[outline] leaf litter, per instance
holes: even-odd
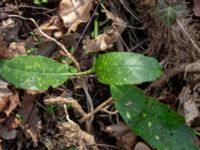
[[[99,5],[97,10],[99,14],[99,32],[95,39],[92,35],[94,18],[92,18],[95,6],[98,5],[98,1],[92,0],[67,0],[55,1],[49,0],[49,2],[36,5],[29,1],[23,0],[17,4],[10,1],[6,1],[0,2],[0,58],[12,58],[18,55],[38,54],[56,59],[61,62],[71,63],[55,44],[48,39],[43,38],[38,30],[31,22],[14,18],[9,18],[9,14],[19,14],[27,18],[31,17],[36,20],[43,32],[61,42],[80,62],[87,58],[82,67],[84,69],[92,65],[93,60],[85,55],[91,56],[96,55],[117,49],[119,50],[124,47],[128,50],[154,56],[159,60],[167,74],[169,70],[184,63],[192,63],[199,59],[199,55],[188,38],[176,23],[170,28],[163,25],[162,19],[167,17],[162,15],[159,19],[150,15],[146,12],[151,12],[156,9],[159,13],[159,8],[155,6],[156,0],[144,1],[134,0],[128,1],[104,1],[103,6]],[[79,79],[73,78],[69,82],[58,88],[27,94],[27,91],[18,90],[13,89],[11,85],[3,81],[0,84],[0,112],[0,124],[1,150],[5,147],[8,142],[12,143],[12,147],[18,145],[18,149],[30,149],[34,147],[41,149],[57,149],[59,150],[74,147],[81,149],[103,149],[107,150],[124,148],[127,150],[131,149],[138,150],[149,150],[150,148],[147,144],[131,132],[124,123],[116,121],[121,120],[118,115],[112,112],[114,108],[111,103],[103,109],[103,112],[87,112],[86,107],[87,103],[84,92],[73,87],[75,84],[79,84]],[[170,78],[170,83],[164,82],[162,87],[157,87],[157,90],[151,89],[150,95],[158,97],[165,92],[176,96],[176,101],[172,104],[174,109],[183,115],[188,126],[199,127],[199,95],[198,86],[199,78],[198,73],[190,73],[183,77],[183,72],[177,73],[174,80]],[[193,10],[193,12],[185,10],[186,15],[179,18],[184,28],[189,34],[192,39],[200,46],[199,42],[199,0],[194,0],[194,2],[188,2],[187,6],[189,10]],[[89,78],[89,93],[93,99],[93,105],[96,107],[103,102],[110,96],[108,88],[98,83],[93,77]],[[92,133],[87,133],[85,124],[80,122],[81,118],[91,113],[95,120],[91,123],[92,129]],[[69,116],[74,122],[66,121],[66,114],[62,106],[67,102],[59,103],[54,100],[63,96],[67,100]],[[168,17],[168,24],[175,23],[175,7],[171,7],[172,18]],[[98,130],[102,127],[99,122],[103,122],[107,128],[104,130]],[[169,5],[176,6],[173,3],[177,1],[166,0]],[[62,92],[67,90],[71,91],[70,97]],[[52,97],[52,95],[57,98],[50,98],[48,105],[45,97]],[[189,88],[189,93],[185,91],[185,87]],[[12,138],[18,141],[12,142]],[[178,80],[182,85],[177,84]],[[167,101],[169,106],[172,103]],[[133,14],[136,18],[132,19]],[[120,39],[123,42],[119,44]],[[185,83],[181,83],[183,79]]]

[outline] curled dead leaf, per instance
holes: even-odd
[[[73,146],[79,146],[79,149],[83,150],[86,145],[90,145],[91,146],[93,150],[97,150],[99,149],[95,146],[96,144],[96,143],[93,136],[90,134],[80,129],[80,128],[76,123],[72,122],[59,122],[57,125],[58,129],[60,130],[59,135],[59,137],[65,141],[65,145],[67,148]]]
[[[92,4],[93,0],[61,0],[60,5],[59,14],[62,19],[64,24],[66,28],[69,28],[69,31],[75,31],[78,25],[81,23],[87,22],[90,18],[90,11],[92,7]]]
[[[60,18],[57,16],[52,16],[51,19],[41,25],[40,24],[40,29],[45,33],[50,36],[52,35],[53,31],[58,31],[62,30],[63,26],[62,26]],[[38,29],[34,30],[39,33]]]

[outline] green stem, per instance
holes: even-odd
[[[98,16],[98,12],[95,16],[94,21],[94,38],[96,38],[98,36],[99,32],[99,25]]]
[[[73,73],[70,75],[75,76],[86,75],[94,73],[94,69],[92,67],[91,69],[81,72]]]

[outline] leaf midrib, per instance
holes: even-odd
[[[25,71],[17,68],[13,68],[9,66],[4,65],[2,69],[3,72],[3,69],[6,69],[6,67],[10,69],[20,71],[18,72],[23,72],[32,74],[37,75],[44,75],[57,76],[68,76],[77,74],[75,73],[58,73],[60,74],[56,73],[41,73],[29,71]]]

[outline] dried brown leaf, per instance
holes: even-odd
[[[38,110],[36,106],[33,102],[36,96],[34,95],[28,95],[28,94],[23,97],[23,102],[21,104],[21,112],[20,112],[22,115],[22,125],[25,129],[24,132],[27,139],[31,138],[33,142],[34,147],[37,147],[40,135],[41,125],[41,120],[39,116],[38,115]]]
[[[74,31],[76,30],[78,25],[81,23],[87,22],[90,18],[90,11],[92,7],[92,1],[94,0],[61,0],[60,5],[60,7],[59,14],[62,19],[64,24],[66,28],[69,28],[69,31]]]
[[[117,145],[124,148],[126,150],[132,150],[135,144],[136,144],[137,138],[137,137],[127,125],[122,122],[119,122],[119,123],[108,126],[105,131],[112,136],[116,138],[117,142]]]
[[[15,43],[17,42],[11,42],[9,46],[9,50],[8,50],[11,54],[10,53],[11,56],[9,57],[13,57],[17,55],[25,55],[26,53],[25,43],[21,42]]]
[[[144,143],[142,142],[138,142],[135,147],[134,150],[151,150],[151,148]]]
[[[48,35],[51,36],[54,31],[58,31],[62,30],[63,27],[59,18],[57,17],[59,16],[52,16],[51,19],[41,25],[40,24],[40,29]],[[36,31],[37,32],[39,32],[37,28]]]
[[[0,81],[0,112],[3,112],[4,111],[8,117],[12,111],[18,106],[20,102],[19,101],[18,93],[15,91],[14,95],[13,93],[8,87],[8,83],[1,80]]]
[[[18,119],[14,116],[11,115],[5,119],[5,125],[4,126],[9,130],[15,129],[18,128],[21,123],[21,120]]]
[[[16,128],[19,127],[20,123],[20,119],[19,121],[15,116],[10,116],[6,118],[4,124],[4,125],[0,130],[0,137],[2,137],[2,138],[7,140],[11,140],[16,138],[17,134]]]
[[[195,120],[200,119],[200,114],[197,103],[195,101],[196,99],[200,99],[198,98],[197,97],[198,94],[194,94],[196,93],[194,91],[193,94],[189,86],[185,86],[187,87],[183,87],[182,91],[180,92],[179,97],[180,101],[178,110],[179,114],[183,115],[185,119],[186,124],[189,126],[193,124],[195,124]]]
[[[2,112],[5,108],[7,105],[9,101],[9,97],[5,96],[7,97],[5,97],[1,99],[0,100],[0,112]]]
[[[9,97],[10,103],[9,102],[9,107],[4,111],[8,117],[12,111],[19,105],[20,105],[19,96],[17,92],[15,94]]]
[[[80,129],[80,128],[76,123],[72,122],[59,122],[57,125],[58,129],[60,130],[59,135],[59,137],[65,141],[65,145],[67,148],[73,146],[79,146],[79,149],[81,149],[87,145],[96,145],[96,143],[94,137],[90,134]],[[97,150],[99,149],[95,146],[92,146],[93,150]]]
[[[8,53],[4,52],[9,49],[8,48],[7,45],[8,47],[8,45],[6,41],[1,37],[0,38],[0,46],[1,44],[0,49],[0,57],[1,59],[8,58],[9,58]]]
[[[11,58],[17,55],[22,55],[26,54],[26,51],[25,44],[23,43],[18,42],[20,43],[13,42],[9,44],[11,45],[8,45],[6,41],[1,36],[0,38],[0,46],[1,44],[0,51],[0,58],[5,59]]]
[[[126,26],[126,24],[123,20],[118,17],[114,16],[112,13],[105,9],[106,16],[113,21],[113,22],[109,29],[105,31],[101,34],[96,37],[96,39],[91,39],[88,37],[85,39],[83,41],[84,48],[86,49],[88,53],[93,53],[101,51],[104,51],[114,46],[113,45],[113,44],[118,41],[119,38],[121,33],[125,30]]]

